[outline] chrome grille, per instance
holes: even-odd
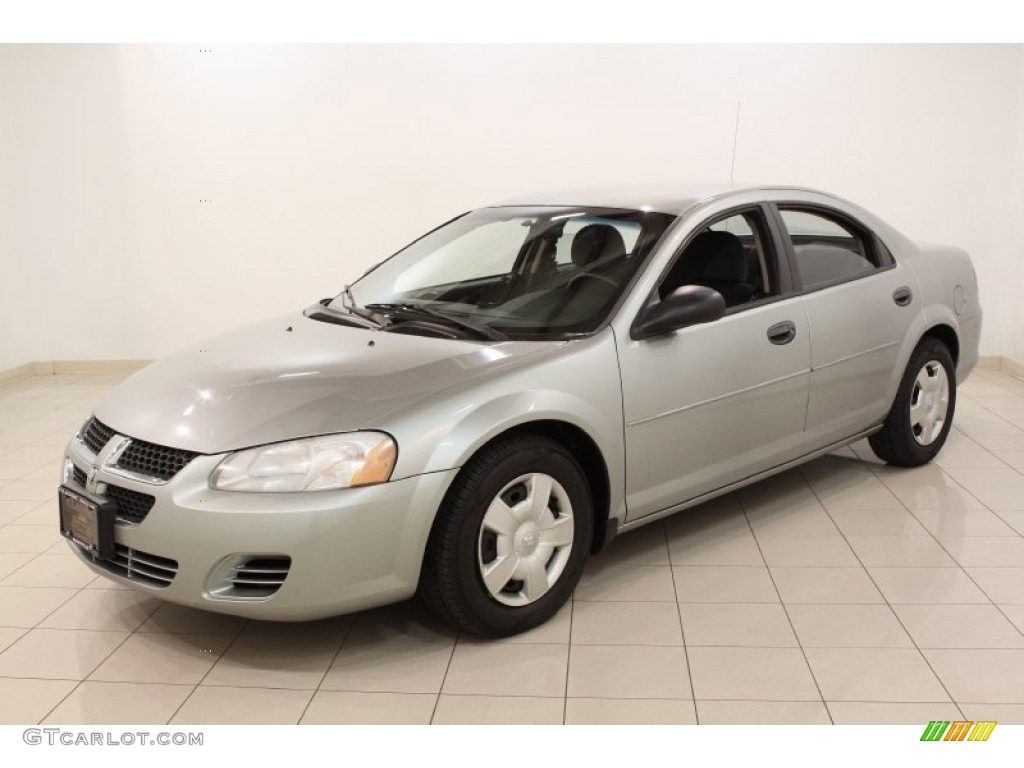
[[[117,520],[123,522],[134,524],[140,523],[145,519],[155,502],[155,498],[150,495],[113,485],[108,484],[104,495],[115,503]]]
[[[95,417],[91,417],[83,427],[80,433],[82,440],[91,451],[95,454],[99,454],[103,448],[115,433],[115,431],[98,421]]]
[[[193,452],[161,446],[140,440],[133,440],[121,454],[117,462],[117,467],[164,480],[170,480],[193,459],[199,454]]]
[[[178,561],[130,548],[116,543],[114,557],[110,560],[99,560],[93,561],[98,565],[121,577],[155,587],[162,588],[170,585],[177,573]]]
[[[124,435],[128,440],[122,451],[119,447],[115,467],[140,475],[142,480],[168,481],[200,454],[195,452],[158,445]],[[117,432],[104,424],[93,416],[84,424],[79,433],[80,440],[97,456]]]
[[[268,597],[276,593],[282,586],[290,570],[291,558],[287,556],[260,556],[244,558],[235,568],[228,580],[230,585],[228,594],[240,597]]]
[[[115,485],[107,484],[105,492],[101,495],[109,499],[115,503],[116,511],[116,520],[123,523],[138,524],[144,520],[155,503],[155,497]],[[83,489],[87,487],[87,477],[86,472],[74,465],[72,475],[73,481]]]

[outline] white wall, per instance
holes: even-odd
[[[0,371],[31,360],[32,351],[28,346],[29,336],[16,326],[16,316],[24,304],[17,299],[21,275],[13,272],[16,263],[13,250],[13,229],[16,217],[13,208],[15,197],[15,188],[21,184],[15,177],[15,166],[9,136],[11,128],[10,90],[12,73],[7,65],[6,51],[0,45]]]
[[[982,353],[1024,355],[1013,333],[1024,321],[1007,269],[1021,255],[1021,168],[1009,163],[1023,130],[1022,46],[404,46],[214,46],[211,54],[195,46],[0,46],[0,275],[0,370],[31,360],[153,358],[228,327],[303,306],[338,289],[368,266],[438,222],[475,205],[538,188],[625,181],[729,180],[737,101],[741,102],[735,180],[808,184],[849,196],[915,237],[961,245],[975,254],[987,314]]]
[[[1021,46],[1019,59],[1018,100],[1018,113],[1014,167],[1014,189],[1011,197],[1016,215],[1016,229],[1012,236],[1007,238],[1007,247],[1014,256],[1015,266],[1011,260],[1007,259],[1003,272],[1007,286],[1007,299],[1010,306],[1010,316],[1007,326],[1004,350],[1006,356],[1020,365],[1024,367],[1024,46]]]

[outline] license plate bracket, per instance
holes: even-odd
[[[84,548],[95,557],[101,559],[111,559],[114,555],[114,524],[116,513],[115,505],[110,501],[63,485],[58,488],[58,498],[60,529],[61,534]]]

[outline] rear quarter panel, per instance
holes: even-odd
[[[975,271],[969,256],[963,249],[928,243],[913,243],[902,255],[905,261],[916,273],[920,288],[920,316],[922,328],[916,339],[912,338],[906,341],[904,364],[922,334],[939,326],[949,326],[957,336],[956,364],[957,382],[962,384],[978,362],[982,313]],[[898,384],[898,376],[892,392]]]

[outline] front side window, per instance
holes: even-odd
[[[490,208],[471,212],[424,236],[352,284],[349,295],[336,298],[329,306],[342,312],[353,306],[388,316],[388,330],[427,333],[443,321],[439,312],[512,338],[562,338],[595,330],[606,318],[631,279],[675,217],[660,213],[615,209],[535,206]],[[432,310],[434,315],[425,319],[417,309]]]
[[[780,207],[779,213],[792,244],[797,269],[804,288],[811,290],[865,275],[878,268],[877,257],[870,246],[870,240],[858,231],[857,227],[825,213],[795,208]]]
[[[677,258],[659,287],[659,294],[662,299],[683,285],[700,285],[714,289],[722,295],[728,308],[737,307],[777,295],[779,283],[774,255],[760,209],[749,209],[724,216],[714,221],[696,234]]]

